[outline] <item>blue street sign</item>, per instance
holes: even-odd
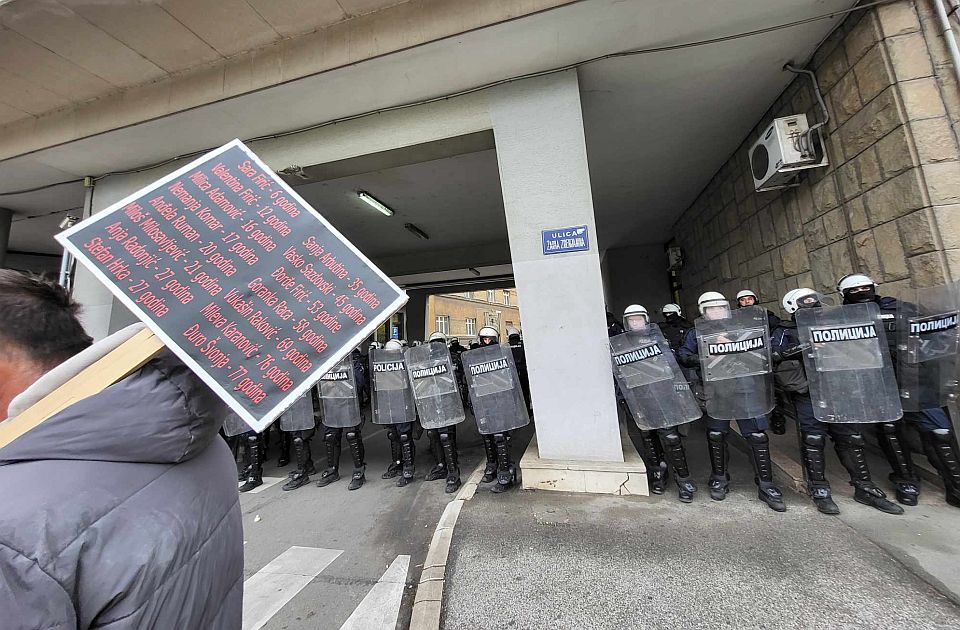
[[[394,339],[399,339],[399,330],[398,326],[392,326],[391,331],[391,338]]]
[[[543,254],[545,255],[589,250],[589,242],[587,225],[579,226],[542,231],[542,240]]]

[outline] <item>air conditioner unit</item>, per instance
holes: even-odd
[[[819,128],[811,135],[805,113],[775,119],[749,151],[749,157],[755,188],[758,192],[781,189],[797,185],[800,171],[827,165],[828,161],[824,152]]]

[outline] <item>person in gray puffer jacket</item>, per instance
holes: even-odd
[[[226,408],[202,382],[167,350],[127,378],[86,399],[76,402],[0,450],[0,626],[8,630],[32,628],[187,629],[235,629],[241,626],[243,575],[242,527],[235,468],[228,446],[217,435]],[[134,326],[91,346],[76,317],[77,307],[60,288],[0,269],[0,406],[5,420],[18,415],[137,332],[143,325]]]

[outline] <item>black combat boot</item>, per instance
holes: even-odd
[[[248,475],[244,484],[239,487],[239,492],[247,492],[262,485],[262,467],[260,443],[260,436],[256,434],[247,436],[247,445],[249,461]]]
[[[435,429],[428,429],[427,433],[430,445],[430,450],[436,462],[425,477],[425,481],[432,481],[445,478],[447,475],[447,469],[444,460],[444,455],[441,444],[441,440],[439,430]]]
[[[445,462],[445,468],[447,472],[445,493],[450,494],[455,492],[461,487],[460,471],[458,463],[458,453],[456,439],[456,426],[451,426],[440,430],[439,436]]]
[[[415,467],[415,444],[411,433],[404,433],[400,435],[401,456],[402,462],[402,471],[396,483],[397,487],[403,487],[407,485],[414,479]]]
[[[711,499],[718,501],[724,500],[728,493],[730,476],[727,471],[728,454],[727,435],[719,431],[709,430],[707,434],[712,472],[709,481]]]
[[[486,483],[494,481],[497,477],[497,452],[494,437],[493,435],[482,435],[482,439],[486,458],[486,464],[481,482]]]
[[[327,467],[321,474],[321,476],[316,485],[319,487],[324,487],[339,480],[339,463],[341,452],[341,429],[328,429],[325,433],[323,438],[327,460]]]
[[[680,502],[691,503],[698,488],[690,477],[683,441],[676,428],[660,432],[660,436],[665,450],[666,458],[673,469],[675,481],[678,487],[678,494]]]
[[[349,429],[346,433],[346,439],[350,448],[354,465],[354,469],[348,490],[355,490],[360,488],[365,482],[365,454],[364,445],[360,431],[360,426]]]
[[[400,447],[399,434],[394,426],[386,430],[390,444],[391,454],[391,461],[387,469],[382,475],[382,479],[389,479],[394,478],[400,473],[402,456]]]
[[[653,494],[660,495],[664,493],[668,473],[662,446],[655,431],[641,431],[641,458],[646,466],[650,490]]]
[[[955,507],[960,507],[960,457],[958,457],[958,445],[953,431],[949,429],[940,429],[930,432],[921,432],[921,438],[930,444],[928,449],[934,456],[933,462],[944,482],[945,490],[945,499],[948,504]]]
[[[494,435],[494,439],[497,456],[497,483],[490,489],[494,493],[500,493],[504,492],[512,487],[517,479],[516,470],[510,456],[509,447],[510,440],[508,433],[499,433]]]
[[[910,451],[901,434],[903,420],[893,423],[879,423],[877,427],[877,436],[879,444],[891,467],[892,471],[889,476],[890,480],[894,483],[896,491],[896,498],[899,503],[910,506],[917,505],[920,489],[919,477],[915,472]]]
[[[786,509],[782,493],[773,482],[771,456],[769,446],[769,438],[765,432],[747,433],[747,440],[749,444],[758,484],[758,498],[775,511],[783,513]]]
[[[884,492],[873,483],[871,477],[865,457],[865,441],[862,434],[857,433],[849,435],[838,435],[834,437],[836,451],[841,462],[848,472],[855,490],[854,499],[858,502],[875,508],[889,514],[903,514],[903,508],[888,500]]]
[[[307,484],[310,480],[307,463],[312,459],[309,454],[309,446],[300,434],[293,439],[293,446],[296,459],[297,468],[282,487],[282,491],[290,491],[301,487]]]
[[[821,434],[802,433],[802,449],[801,454],[807,478],[808,491],[818,510],[823,514],[834,515],[841,513],[839,508],[833,500],[830,486],[825,476],[825,436]]]
[[[779,411],[779,409],[775,409],[770,417],[770,426],[773,433],[777,435],[784,435],[786,432],[786,419],[782,412]]]
[[[281,430],[280,447],[280,452],[278,460],[278,467],[284,467],[289,464],[291,460],[290,455],[290,448],[292,440],[291,438],[291,434],[285,431]]]

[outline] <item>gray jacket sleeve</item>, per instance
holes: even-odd
[[[29,629],[74,630],[77,626],[76,616],[71,599],[58,582],[40,568],[37,563],[25,557],[12,548],[0,544],[0,611],[2,611],[2,627],[11,630]]]

